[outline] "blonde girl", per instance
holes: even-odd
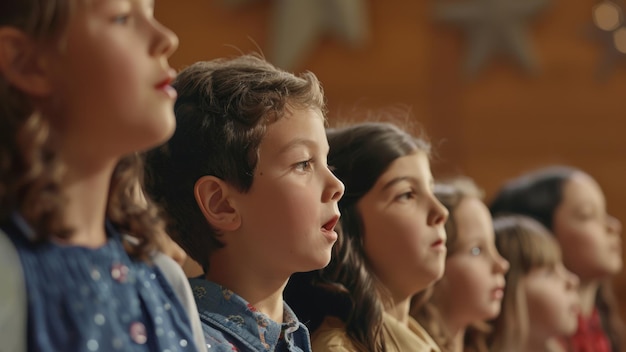
[[[576,317],[580,310],[579,299],[577,292],[579,282],[578,278],[564,267],[559,246],[545,227],[531,218],[516,215],[494,217],[494,226],[497,250],[510,262],[510,268],[506,276],[506,285],[500,314],[492,323],[492,332],[489,338],[490,350],[495,351],[526,352],[555,352],[560,350],[557,340],[571,335],[576,331],[577,325]]]

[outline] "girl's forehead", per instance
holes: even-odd
[[[589,175],[582,173],[576,173],[566,181],[563,187],[563,195],[561,203],[561,206],[568,207],[579,207],[599,205],[604,202],[604,195],[598,183]]]
[[[427,154],[421,151],[416,151],[414,153],[399,157],[392,161],[384,172],[379,177],[377,183],[379,187],[386,188],[400,181],[432,183],[433,179],[430,168],[430,165]]]
[[[462,199],[452,211],[451,215],[457,223],[457,227],[464,227],[471,226],[469,227],[483,226],[491,228],[493,227],[493,223],[491,215],[488,208],[478,197],[468,196]]]

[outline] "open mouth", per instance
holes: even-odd
[[[339,220],[339,216],[336,215],[323,225],[322,228],[323,229],[326,231],[334,231],[334,229]]]

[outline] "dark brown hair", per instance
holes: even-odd
[[[564,185],[577,173],[583,172],[578,169],[565,166],[552,166],[530,172],[509,181],[499,190],[491,204],[490,209],[494,216],[500,214],[521,214],[529,216],[537,220],[550,230],[553,230],[553,223],[555,211],[562,202]],[[595,306],[598,310],[604,330],[611,341],[612,351],[623,351],[624,324],[619,315],[618,303],[609,278],[602,281],[596,295]]]
[[[337,230],[339,237],[333,248],[330,264],[325,269],[305,274],[296,274],[290,281],[285,292],[285,299],[303,321],[309,322],[309,327],[313,332],[319,325],[325,316],[334,316],[339,318],[345,323],[347,334],[357,350],[370,352],[387,350],[382,324],[384,308],[383,304],[389,297],[382,297],[379,293],[385,291],[373,273],[372,267],[363,249],[363,223],[357,207],[359,200],[370,191],[378,179],[396,159],[419,152],[430,153],[430,144],[422,138],[416,138],[393,124],[376,122],[365,122],[341,128],[326,130],[330,146],[328,165],[334,169],[335,174],[345,185],[345,194],[339,202],[341,217]]]
[[[62,195],[62,183],[65,167],[57,152],[53,141],[63,136],[55,136],[55,131],[51,129],[47,119],[36,107],[31,97],[10,84],[4,77],[0,75],[0,222],[5,222],[13,212],[18,211],[35,231],[37,241],[44,241],[53,237],[69,238],[73,232],[61,222],[66,201]],[[107,216],[119,230],[135,237],[139,240],[137,245],[126,247],[130,255],[145,258],[160,246],[159,231],[160,223],[155,211],[150,204],[138,205],[135,195],[141,184],[142,168],[140,159],[134,154],[119,160],[112,175],[107,206]],[[56,45],[61,50],[61,39],[74,10],[81,2],[77,0],[21,0],[0,2],[0,27],[13,27],[23,32],[37,43]]]
[[[168,220],[167,231],[195,261],[207,270],[211,253],[222,246],[217,231],[206,221],[197,204],[194,195],[194,185],[199,178],[206,175],[213,175],[234,186],[242,192],[248,191],[251,186],[258,157],[258,149],[268,125],[283,117],[291,109],[316,109],[325,112],[324,96],[319,82],[313,73],[306,72],[299,76],[278,69],[260,57],[253,55],[245,55],[230,59],[219,59],[196,63],[181,71],[173,84],[179,95],[175,105],[177,128],[172,138],[165,145],[146,153],[147,173],[147,190],[150,196],[160,204]]]

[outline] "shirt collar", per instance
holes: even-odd
[[[295,314],[287,304],[283,302],[283,323],[280,324],[270,319],[267,315],[260,312],[244,299],[232,291],[217,284],[200,277],[191,279],[190,282],[195,300],[202,320],[218,329],[226,332],[236,338],[262,347],[266,350],[274,350],[281,339],[291,346],[295,340],[300,341],[305,340],[309,342],[308,331],[304,325],[299,322]]]

